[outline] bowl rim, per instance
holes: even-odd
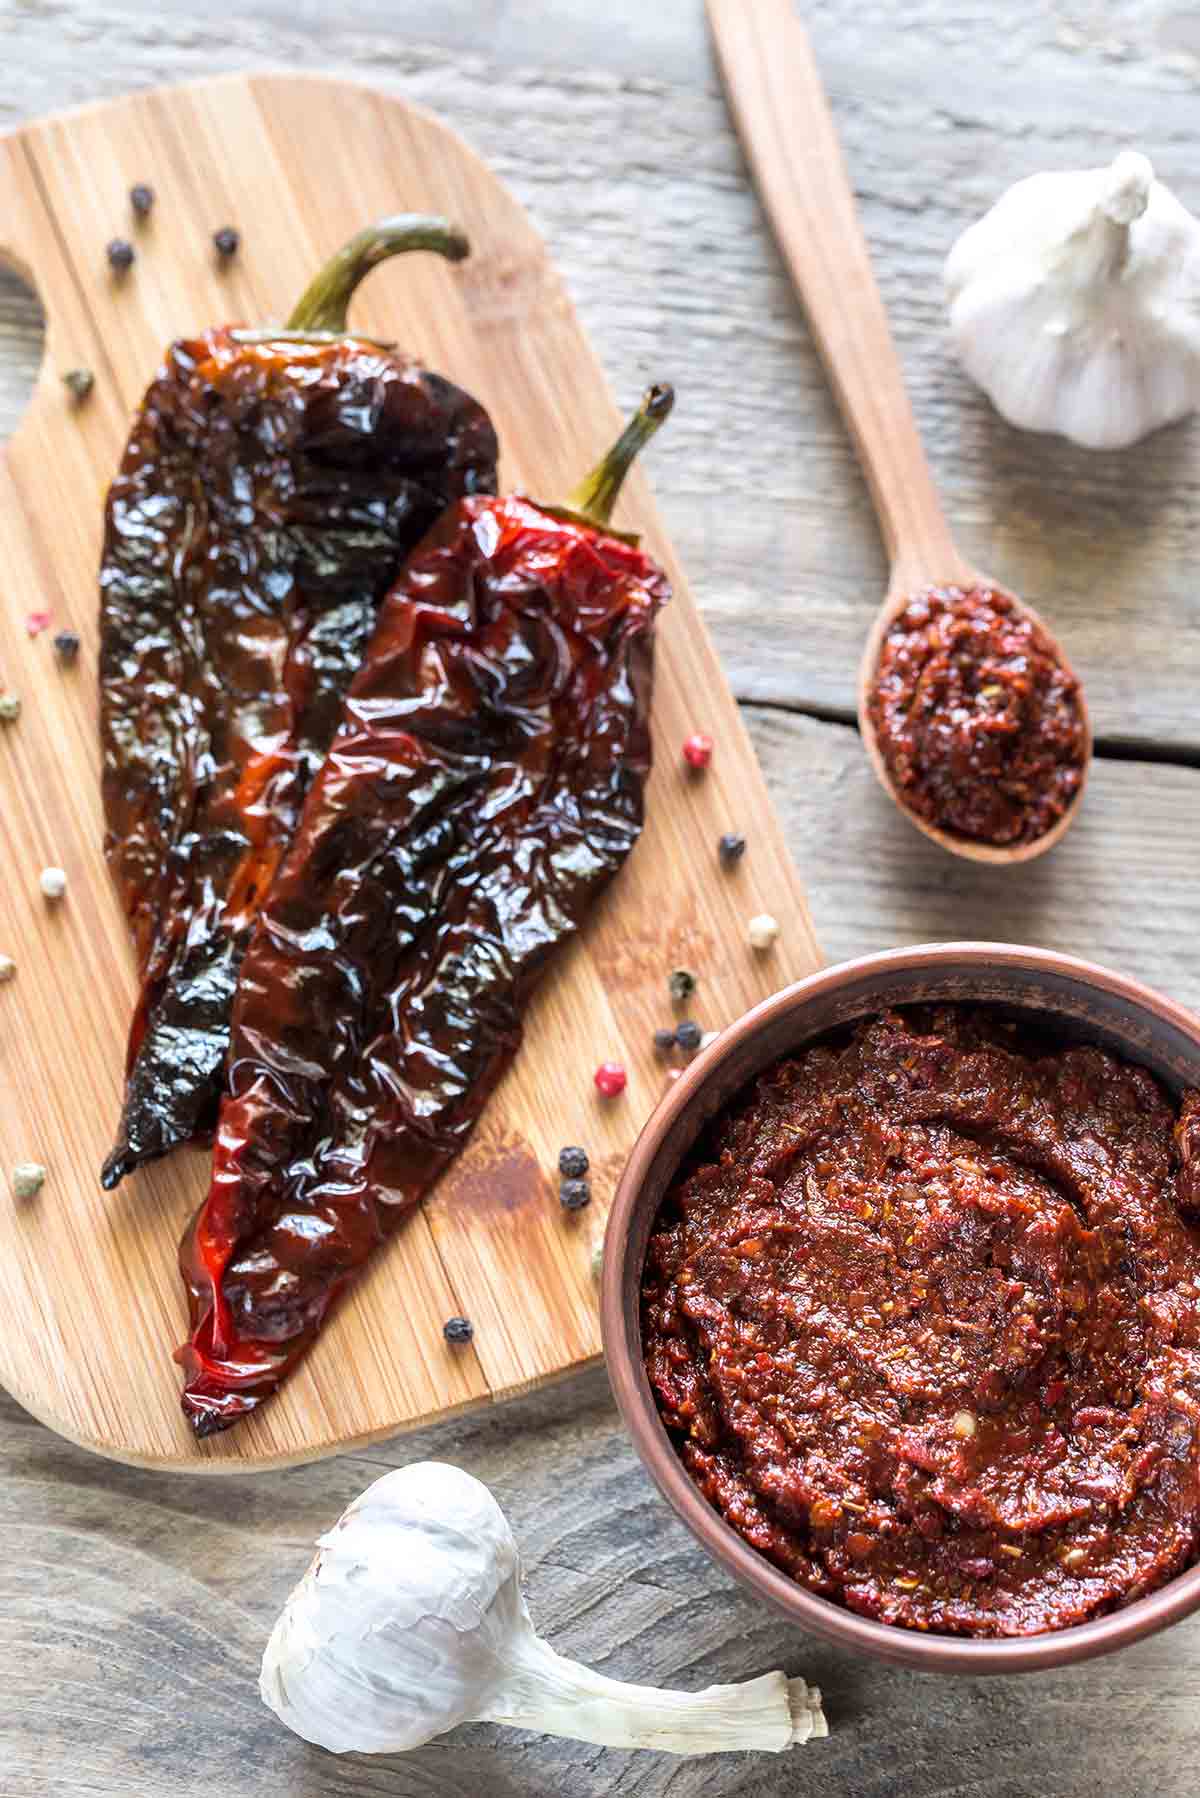
[[[977,1638],[921,1631],[865,1618],[798,1585],[743,1540],[698,1491],[683,1467],[658,1413],[642,1363],[636,1289],[628,1304],[626,1248],[647,1177],[667,1136],[733,1051],[779,1018],[866,976],[896,968],[917,971],[969,961],[991,969],[1059,974],[1128,1003],[1178,1030],[1200,1049],[1200,1018],[1138,981],[1080,958],[1031,946],[957,940],[881,951],[826,967],[781,989],[726,1026],[676,1081],[645,1124],[619,1182],[605,1232],[600,1303],[602,1339],[613,1396],[639,1457],[664,1498],[720,1567],[799,1626],[833,1644],[895,1664],[936,1672],[974,1674],[1039,1671],[1109,1653],[1173,1623],[1200,1608],[1200,1564],[1187,1569],[1153,1592],[1097,1619],[1031,1637]]]

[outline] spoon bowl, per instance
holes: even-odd
[[[880,784],[915,827],[944,850],[968,860],[995,865],[1028,862],[1052,848],[1062,838],[1074,819],[1083,795],[1092,756],[1092,727],[1083,689],[1059,641],[1036,610],[999,583],[971,569],[955,555],[952,574],[898,579],[896,570],[865,642],[858,675],[857,715],[861,739],[869,761]],[[910,599],[925,589],[948,586],[989,589],[1008,597],[1017,613],[1039,629],[1058,663],[1074,678],[1083,731],[1083,760],[1079,784],[1067,808],[1051,828],[1031,840],[1005,845],[973,839],[945,829],[912,811],[898,791],[881,750],[869,704],[885,636]]]
[[[887,593],[867,639],[858,682],[858,716],[864,747],[883,788],[918,829],[950,853],[973,861],[1001,864],[1029,861],[1057,843],[1076,816],[1091,759],[1092,735],[1082,689],[1076,681],[1084,733],[1084,758],[1080,784],[1066,812],[1049,830],[1029,841],[1002,846],[968,838],[918,817],[903,801],[883,758],[867,705],[885,635],[906,601],[929,587],[988,587],[1007,594],[1020,613],[1038,626],[1061,665],[1073,673],[1054,635],[1032,608],[970,567],[955,547],[926,461],[866,246],[833,121],[806,35],[789,0],[708,0],[708,10],[728,98],[764,204],[808,317],[870,488],[892,572]]]

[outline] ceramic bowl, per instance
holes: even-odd
[[[1188,1570],[1151,1594],[1088,1623],[1026,1638],[979,1639],[915,1631],[861,1617],[798,1586],[748,1545],[704,1499],[689,1478],[659,1417],[642,1364],[638,1294],[647,1241],[663,1196],[704,1126],[754,1076],[781,1057],[848,1022],[898,1004],[935,1001],[986,1003],[1028,1014],[1065,1040],[1096,1042],[1149,1069],[1172,1090],[1200,1085],[1200,1020],[1136,982],[1084,961],[1031,948],[983,943],[952,943],[885,952],[826,969],[780,992],[728,1027],[686,1070],[647,1122],[619,1185],[606,1234],[601,1304],[604,1345],[614,1394],[637,1451],[662,1494],[712,1557],[735,1578],[802,1628],[843,1647],[923,1670],[971,1674],[1036,1670],[1088,1658],[1128,1644],[1200,1608],[1200,1565]]]

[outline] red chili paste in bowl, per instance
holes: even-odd
[[[649,1244],[642,1288],[645,1366],[663,1419],[696,1485],[742,1537],[805,1586],[869,1617],[914,1628],[982,1636],[1020,1636],[1068,1626],[1124,1604],[1165,1582],[1200,1554],[1200,1232],[1181,1212],[1200,1198],[1200,1096],[1176,1106],[1151,1074],[1093,1046],[1059,1047],[984,1009],[891,1012],[861,1024],[842,1046],[815,1046],[769,1070],[713,1128],[703,1155],[669,1192]]]

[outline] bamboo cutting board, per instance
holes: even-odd
[[[623,1159],[665,1085],[651,1032],[671,1017],[665,975],[680,964],[702,975],[693,1016],[714,1028],[819,961],[804,898],[743,728],[640,473],[630,480],[617,522],[643,531],[675,581],[676,598],[661,626],[653,725],[658,753],[644,838],[577,944],[558,959],[529,1018],[525,1046],[462,1158],[374,1264],[281,1394],[235,1431],[196,1445],[178,1409],[179,1375],[170,1354],[186,1330],[175,1245],[206,1187],[207,1157],[189,1150],[103,1193],[96,1177],[116,1122],[135,971],[124,920],[102,858],[96,715],[96,576],[104,496],[134,408],[169,340],[218,322],[280,319],[327,255],[364,222],[394,210],[443,211],[468,230],[474,254],[460,269],[414,254],[369,276],[353,312],[359,329],[395,340],[472,391],[491,409],[504,449],[502,480],[547,501],[560,500],[611,439],[620,418],[553,265],[522,209],[458,138],[425,114],[364,88],[283,76],[222,79],[59,116],[0,140],[2,254],[36,287],[48,316],[46,354],[32,403],[0,466],[0,685],[22,696],[22,718],[0,732],[0,948],[17,962],[16,978],[0,988],[0,1382],[48,1425],[100,1453],[161,1467],[228,1472],[309,1459],[538,1384],[599,1354],[592,1255]],[[589,1147],[595,1199],[574,1217],[557,1204],[556,1152],[567,1141]],[[684,774],[678,746],[697,727],[717,739],[713,767],[699,780]],[[784,926],[776,951],[758,957],[746,946],[745,919],[766,909]],[[613,1056],[630,1069],[625,1097],[605,1104],[592,1088],[594,1066]],[[37,1199],[16,1201],[7,1175],[24,1160],[44,1162],[50,1175]],[[134,239],[139,260],[123,281],[109,275],[104,244],[115,235]],[[715,839],[736,826],[752,845],[736,871],[718,869]],[[96,371],[94,395],[75,410],[59,377],[75,365]],[[68,625],[84,638],[78,667],[59,669],[50,638]],[[159,195],[151,219],[134,230],[126,194],[141,179]],[[474,1319],[475,1343],[464,1351],[444,1344],[441,1323],[456,1312]],[[38,872],[50,863],[67,870],[68,895],[54,907],[40,897]],[[242,251],[219,267],[210,236],[227,223],[241,229]],[[618,370],[623,404],[670,368]],[[25,619],[44,608],[54,624],[34,639]],[[650,454],[672,454],[670,424]]]

